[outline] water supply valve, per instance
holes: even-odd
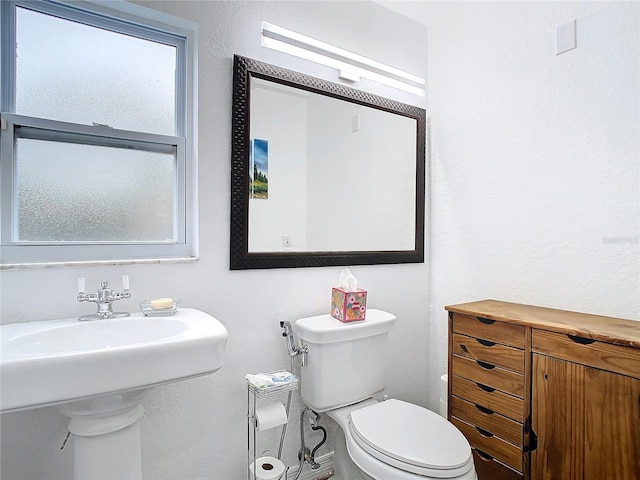
[[[306,344],[299,347],[294,345],[294,335],[292,327],[291,322],[287,321],[280,321],[280,326],[283,330],[282,336],[286,338],[288,351],[290,357],[301,355],[301,366],[306,366],[307,356],[309,352],[309,348]]]

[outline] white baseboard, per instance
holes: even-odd
[[[321,467],[317,469],[312,469],[308,463],[304,463],[302,472],[298,480],[315,480],[320,478],[323,479],[327,478],[333,471],[333,452],[329,453],[316,458],[316,462],[320,463]],[[298,466],[289,469],[287,477],[288,480],[292,480],[296,475],[298,471]]]

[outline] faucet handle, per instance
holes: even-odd
[[[124,290],[129,290],[129,276],[125,274],[126,275],[122,275],[122,279],[123,287]]]
[[[78,293],[84,293],[85,291],[85,278],[81,277],[79,278],[78,279]]]

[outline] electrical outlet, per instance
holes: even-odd
[[[284,235],[282,239],[282,243],[283,247],[291,247],[291,237],[288,235]]]

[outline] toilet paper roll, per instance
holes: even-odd
[[[256,410],[256,424],[258,431],[267,430],[287,423],[287,415],[285,407],[281,402],[275,402],[275,403],[264,405],[260,405]]]
[[[255,477],[254,476],[254,462],[250,466],[251,478],[254,478],[261,480],[276,480],[281,478],[285,471],[285,467],[284,463],[275,457],[266,456],[256,459],[255,463],[257,467],[255,470]]]

